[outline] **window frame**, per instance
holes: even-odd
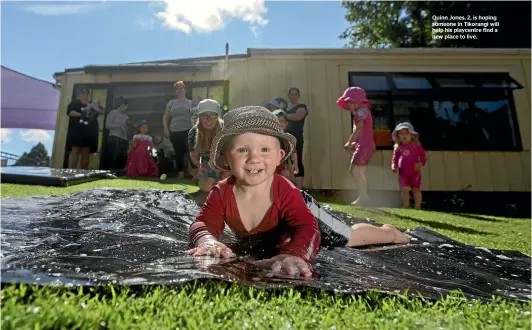
[[[366,90],[367,96],[370,101],[376,99],[389,101],[389,116],[388,121],[391,132],[395,125],[394,101],[414,101],[427,102],[432,105],[433,101],[470,99],[488,89],[489,93],[484,93],[482,100],[499,100],[506,99],[508,103],[510,125],[513,129],[513,138],[515,142],[512,147],[490,149],[474,148],[465,149],[450,147],[444,148],[430,148],[426,150],[442,151],[523,151],[521,136],[514,97],[513,90],[523,88],[523,86],[506,72],[366,72],[348,71],[348,83],[350,87],[354,87],[353,76],[382,76],[386,77],[390,90]],[[401,89],[397,87],[393,78],[397,76],[425,77],[433,87],[430,89]],[[449,87],[442,86],[438,83],[437,78],[461,79],[475,86],[469,87],[459,87],[455,86]],[[500,80],[509,82],[508,87],[496,86],[485,87],[481,85],[483,80]],[[376,146],[377,150],[391,150],[394,146]],[[351,127],[354,123],[354,117],[351,113]]]

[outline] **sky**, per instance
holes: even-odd
[[[53,73],[92,64],[115,64],[156,60],[223,55],[226,41],[230,46],[230,54],[246,53],[247,48],[342,48],[345,42],[338,37],[348,26],[340,1],[303,1],[215,0],[117,1],[11,1],[1,0],[1,62],[3,66],[43,80],[53,81]],[[19,155],[39,142],[43,142],[51,154],[53,143],[53,131],[15,129],[1,129],[1,150]]]

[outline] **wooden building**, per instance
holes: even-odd
[[[342,147],[352,131],[351,116],[334,103],[348,86],[360,86],[367,90],[372,106],[378,150],[372,159],[369,171],[369,185],[371,190],[398,190],[397,180],[390,168],[392,152],[390,133],[398,121],[411,121],[421,135],[421,141],[428,152],[428,164],[423,173],[423,189],[427,191],[455,191],[467,188],[473,191],[498,192],[530,192],[531,176],[530,138],[531,134],[530,50],[518,49],[249,49],[247,54],[111,66],[87,66],[55,74],[56,82],[62,86],[52,159],[53,168],[63,167],[68,150],[66,139],[68,127],[67,106],[81,87],[89,87],[93,98],[98,98],[110,108],[115,97],[122,96],[130,99],[129,115],[134,119],[149,119],[153,135],[162,134],[161,121],[166,102],[174,96],[172,84],[178,80],[186,81],[188,96],[213,97],[230,109],[246,105],[265,105],[268,100],[278,96],[286,96],[290,86],[301,89],[301,101],[308,105],[309,113],[305,128],[304,160],[306,168],[305,186],[314,189],[352,189],[356,186],[348,172],[349,159]],[[101,156],[94,153],[89,167],[98,168]],[[100,145],[106,139],[102,129]],[[100,129],[105,118],[100,117]]]

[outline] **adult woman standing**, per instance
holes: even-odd
[[[185,157],[188,157],[188,144],[187,140],[189,131],[192,125],[191,122],[192,114],[191,110],[192,106],[192,102],[185,96],[185,85],[182,80],[173,84],[176,92],[176,98],[168,102],[163,117],[163,122],[164,136],[169,137],[174,149],[176,164],[176,168],[179,180],[184,179],[184,174],[186,167],[186,162]]]
[[[129,104],[127,99],[120,97],[114,109],[109,112],[105,124],[105,128],[110,132],[107,140],[106,159],[106,167],[110,169],[124,169],[127,161],[127,155],[129,144],[127,130],[128,126],[130,126],[129,118],[126,113]]]
[[[297,139],[296,148],[296,153],[297,155],[299,172],[295,176],[295,185],[301,189],[305,173],[303,159],[303,150],[304,140],[303,133],[305,121],[308,114],[308,110],[306,105],[300,102],[300,93],[299,88],[291,87],[288,92],[289,103],[286,111],[288,122],[286,132],[292,134]]]

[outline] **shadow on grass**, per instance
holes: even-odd
[[[471,214],[459,213],[452,213],[452,215],[468,218],[476,220],[491,222],[508,222],[503,219],[499,219],[491,218],[480,215]]]
[[[494,235],[491,233],[477,230],[465,227],[452,225],[453,224],[443,223],[431,220],[424,220],[408,216],[397,214],[392,213],[387,211],[367,208],[363,208],[363,210],[371,213],[384,215],[386,216],[393,217],[418,223],[434,229],[441,229],[448,230],[460,233],[472,234],[481,235]]]

